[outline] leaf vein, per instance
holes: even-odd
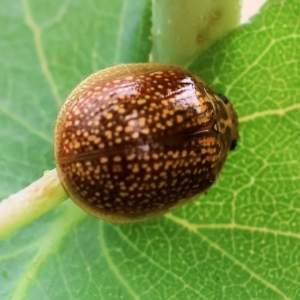
[[[24,9],[25,17],[25,23],[31,30],[33,34],[34,42],[35,47],[37,52],[38,58],[40,62],[42,71],[50,87],[54,97],[58,105],[59,107],[63,101],[60,95],[59,94],[57,86],[52,76],[47,62],[41,36],[41,31],[37,25],[34,21],[33,17],[32,17],[29,5],[28,0],[22,0],[22,5]]]
[[[216,229],[216,228],[221,229],[225,228],[236,229],[236,228],[243,229],[247,229],[251,228],[251,231],[260,231],[268,233],[272,232],[272,233],[277,235],[280,231],[267,229],[268,228],[262,228],[258,230],[249,226],[244,226],[233,224],[223,224],[225,225],[220,224],[204,225],[205,226],[190,223],[186,220],[176,217],[168,213],[167,218],[184,227],[198,235],[205,241],[211,245],[214,248],[234,262],[237,265],[247,272],[254,278],[261,282],[266,286],[278,294],[285,299],[293,300],[287,296],[284,292],[279,289],[274,285],[256,273],[226,251],[222,248],[216,243],[211,240],[205,235],[204,235],[202,231],[197,229],[209,228]],[[297,238],[300,238],[300,234],[289,233],[289,235],[294,236],[296,235]]]
[[[130,286],[129,284],[122,275],[115,264],[111,257],[105,242],[105,239],[103,235],[103,223],[101,222],[99,223],[100,231],[100,237],[99,239],[100,243],[100,247],[104,256],[106,259],[106,261],[109,266],[111,270],[115,275],[116,277],[120,282],[126,289],[131,296],[136,300],[139,300],[140,298]]]
[[[246,116],[239,118],[239,123],[242,123],[254,120],[254,119],[267,116],[277,115],[282,116],[291,111],[293,111],[299,109],[300,109],[300,103],[295,103],[297,104],[294,104],[285,108],[283,108],[268,110],[259,112],[255,112],[254,114]]]

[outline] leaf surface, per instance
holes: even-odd
[[[300,5],[297,0],[269,0],[260,13],[248,24],[241,26],[219,41],[188,66],[219,92],[225,93],[234,105],[240,117],[240,140],[236,151],[232,152],[218,181],[208,193],[192,203],[165,216],[142,223],[125,225],[109,224],[90,217],[68,201],[14,234],[10,240],[0,241],[0,299],[231,299],[300,299],[300,122],[300,72]],[[53,168],[52,131],[56,114],[65,97],[76,83],[95,70],[117,63],[147,61],[150,50],[150,1],[117,0],[111,1],[23,1],[0,1],[0,62],[2,71],[0,75],[0,198],[5,197],[40,177],[44,170]]]

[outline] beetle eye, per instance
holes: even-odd
[[[219,98],[220,97],[224,104],[228,104],[229,103],[229,99],[224,95],[222,94],[218,94]]]
[[[230,151],[234,150],[236,148],[237,144],[237,140],[232,140],[230,148]]]

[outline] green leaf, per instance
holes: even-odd
[[[0,241],[0,299],[230,299],[300,299],[300,142],[299,133],[300,121],[299,86],[300,54],[300,29],[299,25],[300,5],[297,0],[269,0],[261,12],[248,24],[241,26],[209,49],[195,61],[189,64],[189,68],[203,78],[217,91],[226,94],[232,101],[240,117],[240,140],[237,149],[231,153],[219,180],[208,193],[192,203],[165,216],[143,223],[123,225],[110,224],[92,218],[68,201],[17,232],[8,240]],[[1,55],[0,92],[0,198],[5,197],[40,177],[44,170],[53,168],[52,130],[56,114],[63,100],[76,83],[93,71],[112,64],[147,60],[151,45],[148,39],[150,30],[150,1],[117,0],[109,1],[23,1],[0,1],[0,51]]]

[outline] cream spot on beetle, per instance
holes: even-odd
[[[152,155],[152,159],[156,160],[159,159],[159,155],[157,153],[153,153]]]
[[[146,99],[138,99],[137,104],[141,105],[146,103],[147,102]]]
[[[127,160],[131,161],[132,160],[136,157],[135,156],[134,154],[131,154],[127,156]]]
[[[134,173],[138,173],[139,172],[139,168],[138,164],[134,164],[132,168],[132,172]]]
[[[118,113],[123,114],[127,111],[125,109],[121,107],[121,108],[118,109]]]
[[[125,132],[128,133],[132,132],[133,131],[133,127],[131,126],[126,126],[125,128]]]
[[[166,125],[170,127],[173,126],[173,120],[168,120],[167,122],[166,120]]]
[[[149,134],[150,132],[149,128],[143,128],[142,130],[141,128],[141,133],[145,134]]]
[[[101,163],[107,163],[108,162],[108,158],[106,157],[101,157],[100,160]]]
[[[74,147],[75,149],[79,149],[81,146],[81,144],[77,141],[74,142]]]
[[[157,171],[161,166],[161,164],[159,161],[158,163],[154,163],[153,165],[153,169]]]
[[[143,179],[145,181],[147,181],[151,179],[151,175],[150,174],[146,174]]]
[[[139,136],[139,132],[136,131],[132,133],[131,136],[133,139],[137,139]]]
[[[105,131],[104,135],[109,139],[113,138],[112,137],[112,131],[108,130],[106,131]]]
[[[120,162],[122,160],[121,156],[116,156],[113,158],[114,162]]]

